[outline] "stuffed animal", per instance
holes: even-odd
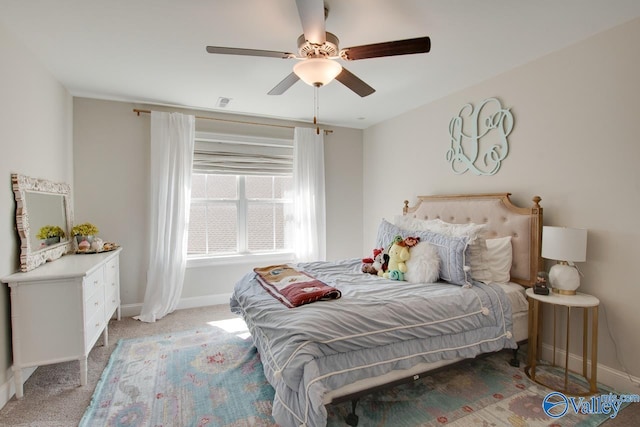
[[[389,259],[388,268],[383,275],[386,279],[391,276],[397,280],[403,280],[399,278],[407,271],[406,262],[410,257],[409,249],[400,236],[396,236],[389,250]],[[390,276],[390,271],[398,270],[402,275],[394,274]]]
[[[411,237],[406,237],[403,242],[404,242],[404,245],[410,248],[411,248],[415,246],[419,243],[420,239],[420,237],[413,237],[409,236]]]
[[[373,266],[378,272],[382,271],[384,272],[387,268],[389,259],[389,255],[385,252],[383,248],[378,249],[373,251],[375,255],[374,257]]]
[[[362,272],[377,275],[381,270],[384,271],[388,260],[388,255],[385,253],[383,248],[377,248],[373,250],[373,258],[363,258]]]
[[[399,270],[390,270],[388,273],[389,277],[387,277],[391,280],[404,281],[404,273]]]
[[[378,271],[373,267],[373,263],[365,263],[363,262],[361,269],[362,272],[365,273],[370,274],[377,275]]]

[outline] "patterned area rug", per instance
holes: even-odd
[[[247,426],[276,427],[270,414],[274,391],[265,379],[258,353],[237,319],[229,326],[212,326],[206,329],[120,341],[99,381],[90,404],[79,426],[207,426],[242,427]],[[608,418],[601,415],[576,415],[570,413],[554,421],[542,411],[542,400],[549,391],[531,382],[520,369],[508,365],[509,351],[469,361],[441,371],[417,381],[366,396],[359,403],[356,411],[360,419],[359,426],[471,426],[597,426]],[[351,403],[328,406],[330,426],[345,426],[344,417],[351,412]]]

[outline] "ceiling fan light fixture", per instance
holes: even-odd
[[[342,70],[342,66],[340,64],[333,60],[325,58],[309,58],[299,62],[294,66],[293,71],[299,78],[309,85],[314,86],[321,86],[329,83],[339,75]]]

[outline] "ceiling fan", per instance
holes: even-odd
[[[295,0],[303,28],[303,33],[298,39],[298,55],[293,53],[266,50],[210,46],[206,47],[207,52],[214,54],[224,54],[293,59],[300,60],[295,65],[292,72],[273,88],[268,95],[278,95],[282,94],[300,79],[313,86],[318,87],[330,83],[334,78],[363,98],[375,92],[373,88],[338,63],[336,59],[349,61],[353,60],[430,52],[430,37],[423,37],[358,46],[339,49],[339,40],[337,36],[325,30],[325,21],[328,11],[322,0]]]

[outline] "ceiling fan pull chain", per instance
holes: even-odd
[[[319,93],[319,85],[314,85],[314,125],[316,125],[316,134],[319,135],[320,131],[318,124],[319,110],[319,99],[318,101]]]

